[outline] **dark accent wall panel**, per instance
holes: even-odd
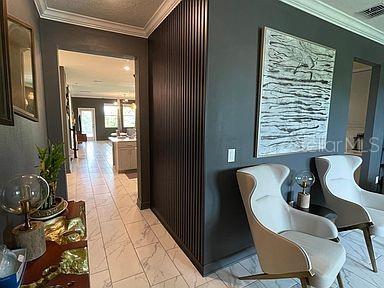
[[[149,38],[150,86],[150,136],[151,158],[151,207],[198,269],[202,272],[203,250],[203,222],[204,140],[205,88],[205,80],[207,29],[207,0],[183,0]]]

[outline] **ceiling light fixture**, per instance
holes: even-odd
[[[124,66],[123,69],[127,71],[130,71],[130,67],[128,66]]]

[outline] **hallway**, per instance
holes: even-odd
[[[186,288],[190,287],[213,288],[236,287],[261,288],[280,288],[300,287],[295,279],[261,281],[239,281],[236,276],[260,273],[260,265],[256,256],[250,257],[221,270],[208,277],[202,277],[155,216],[149,209],[140,211],[136,206],[137,190],[137,178],[130,179],[126,174],[116,174],[112,167],[112,149],[109,142],[87,142],[80,145],[79,158],[73,162],[73,172],[67,175],[69,200],[82,200],[86,201],[90,268],[91,278],[91,288],[144,288],[148,287],[165,288]],[[369,259],[365,247],[362,233],[355,231],[341,234],[341,240],[347,252],[347,261],[342,271],[345,287],[366,288],[382,287],[384,280],[384,241],[375,236],[374,242],[379,269],[379,273],[373,273],[370,269]]]
[[[117,288],[166,287],[226,287],[216,276],[203,278],[188,259],[149,209],[140,211],[136,206],[137,190],[137,178],[130,179],[124,174],[115,174],[112,167],[112,149],[109,142],[87,142],[80,144],[79,157],[73,164],[73,172],[67,175],[69,200],[86,201],[90,268],[92,288],[111,287]]]

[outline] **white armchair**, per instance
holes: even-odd
[[[274,164],[265,164],[242,169],[237,171],[237,177],[247,216],[255,246],[263,272],[262,274],[241,277],[240,280],[295,278],[299,278],[303,287],[311,286],[319,288],[329,288],[337,277],[340,287],[342,287],[342,281],[339,273],[345,262],[346,256],[344,248],[338,243],[334,241],[338,236],[337,228],[332,222],[325,218],[294,209],[285,202],[281,194],[281,186],[289,174],[289,170],[286,166]]]
[[[339,231],[345,231],[355,229],[359,229],[363,231],[367,247],[374,272],[378,272],[371,237],[373,235],[384,236],[384,195],[379,194],[367,191],[359,187],[354,178],[354,173],[363,161],[360,157],[352,155],[333,155],[331,156],[325,156],[316,158],[316,165],[320,179],[326,204],[338,214],[336,222]]]

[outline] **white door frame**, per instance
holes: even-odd
[[[95,108],[87,108],[81,107],[83,108],[78,108],[78,115],[82,116],[81,115],[81,111],[90,111],[92,112],[93,124],[93,137],[87,137],[87,140],[92,141],[97,141],[96,132],[96,125],[95,112]]]

